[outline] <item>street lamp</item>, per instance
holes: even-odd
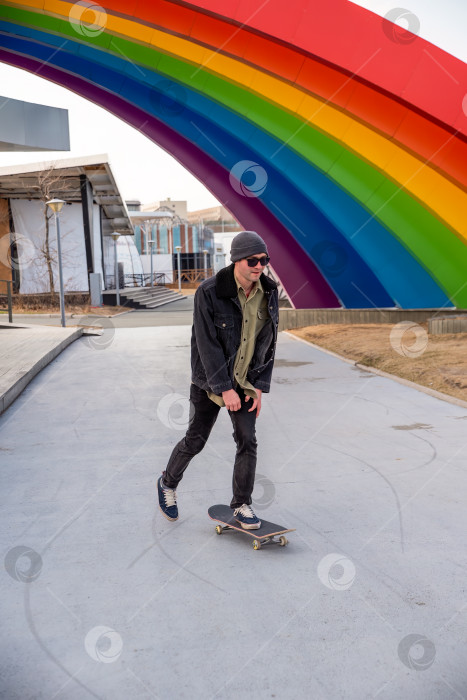
[[[179,294],[181,291],[181,269],[180,258],[181,246],[176,246],[177,256],[177,260],[178,278],[178,282]]]
[[[203,249],[204,258],[204,262],[205,280],[207,277],[207,255],[209,251],[207,249]]]
[[[114,241],[114,245],[115,267],[115,276],[116,298],[116,305],[120,307],[120,295],[119,284],[118,265],[117,244],[120,234],[116,232],[111,234]]]
[[[59,214],[65,202],[60,199],[55,198],[46,202],[46,203],[54,213],[55,219],[57,242],[57,248],[59,272],[59,285],[60,289],[59,296],[60,300],[61,322],[62,327],[66,327],[65,316],[64,291],[63,278],[61,247]]]
[[[152,238],[147,240],[150,245],[150,272],[151,282],[150,286],[153,287],[154,285],[153,263],[153,246],[154,242],[157,242]]]

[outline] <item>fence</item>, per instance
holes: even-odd
[[[180,270],[181,276],[181,284],[187,286],[195,286],[205,279],[215,274],[212,268],[207,268],[197,269],[189,268]],[[167,272],[153,272],[153,286],[159,285],[170,286],[178,286],[178,270],[171,270]],[[125,282],[125,287],[144,287],[151,286],[151,273],[134,273],[132,274],[125,274],[124,278]]]
[[[385,309],[280,309],[279,322],[279,330],[283,330],[322,324],[365,324],[382,323],[395,324],[405,320],[423,324],[440,313],[440,309]],[[443,316],[459,315],[459,309],[442,309]]]

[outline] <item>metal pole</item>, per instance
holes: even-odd
[[[155,286],[154,285],[153,261],[153,240],[152,236],[153,234],[151,232],[151,239],[149,240],[150,244],[150,260],[151,280],[151,287]]]
[[[59,275],[59,282],[60,290],[59,294],[60,300],[61,322],[61,326],[66,327],[65,316],[64,289],[63,280],[62,260],[61,249],[60,228],[59,213],[55,212],[56,233],[57,237],[57,251],[58,255]]]
[[[118,238],[114,238],[115,250],[115,273],[116,295],[116,305],[120,307],[120,297],[119,284],[118,265],[117,246],[117,242]]]
[[[13,323],[12,310],[12,283],[11,281],[7,281],[7,287],[8,305],[8,309],[9,323]]]
[[[178,277],[178,288],[180,294],[181,292],[181,269],[180,254],[180,250],[177,250],[177,257]]]

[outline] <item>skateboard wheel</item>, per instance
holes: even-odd
[[[255,539],[254,541],[253,539],[253,549],[255,550],[259,550],[261,547],[261,543],[260,541]]]
[[[223,534],[222,533],[222,527],[218,525],[215,528],[216,533],[219,535]]]
[[[279,538],[279,542],[280,546],[286,546],[288,543],[288,541],[286,537],[284,536],[280,536]]]

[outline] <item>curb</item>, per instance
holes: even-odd
[[[6,390],[4,394],[0,396],[0,415],[13,403],[37,374],[51,362],[69,345],[83,335],[83,329],[78,329],[61,341],[44,355],[33,365],[11,386]],[[12,324],[17,326],[20,324]]]
[[[283,332],[290,337],[306,344],[314,348],[343,361],[357,368],[385,378],[391,379],[405,386],[416,389],[421,392],[444,401],[467,409],[467,401],[463,400],[424,386],[403,378],[386,372],[385,371],[363,365],[356,361],[352,360],[297,336],[285,330]]]
[[[60,318],[60,313],[48,313],[26,314],[13,313],[13,316],[26,317],[33,317],[58,318]],[[109,315],[103,314],[95,314],[98,316],[105,318],[111,318],[130,313],[136,310],[130,307],[130,309],[120,312],[116,314]],[[71,313],[65,314],[65,318],[68,319],[85,316],[93,315],[91,311],[89,314],[81,313]],[[8,315],[6,311],[4,315]]]
[[[96,314],[95,313],[95,317],[106,318],[113,318],[130,313],[131,313],[137,309],[130,308],[130,309],[114,314],[110,315],[100,314]],[[74,318],[86,316],[92,316],[94,315],[91,311],[89,314],[76,314],[74,313],[69,317]]]

